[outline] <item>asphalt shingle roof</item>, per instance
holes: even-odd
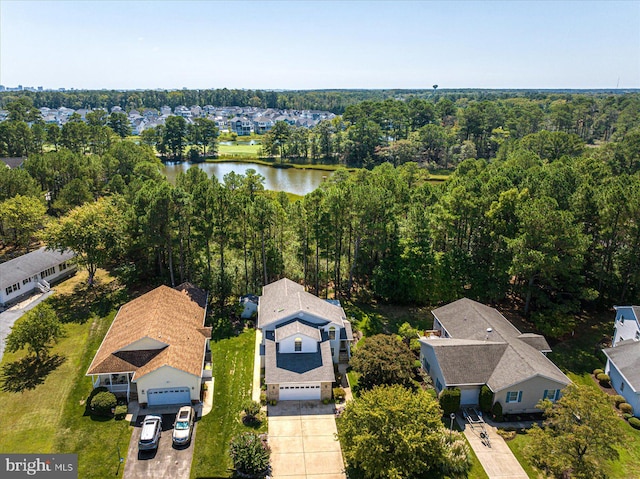
[[[284,339],[297,334],[302,334],[312,338],[319,342],[322,338],[319,329],[303,323],[299,321],[294,321],[276,328],[275,339],[278,342]]]
[[[306,382],[333,382],[335,379],[330,347],[330,343],[326,341],[319,343],[319,347],[317,353],[279,353],[277,345],[274,341],[266,341],[265,356],[265,383],[270,384],[295,383]]]
[[[432,311],[433,315],[448,332],[451,338],[421,339],[427,345],[451,342],[453,353],[440,347],[434,352],[441,354],[444,361],[440,363],[440,356],[437,356],[447,385],[464,384],[456,381],[461,378],[466,380],[473,379],[473,383],[486,383],[495,392],[535,376],[542,376],[563,384],[569,384],[570,380],[537,348],[543,344],[544,338],[529,334],[524,335],[495,309],[466,298],[464,298]],[[481,366],[474,363],[482,360],[488,363]],[[495,344],[501,344],[503,349],[500,355],[500,348]],[[488,351],[480,352],[483,347]]]
[[[175,289],[165,286],[161,286],[127,303],[121,307],[94,358],[86,375],[127,372],[134,372],[133,381],[165,365],[199,376],[201,375],[205,351],[205,343],[210,336],[210,329],[204,327],[207,293],[185,282]],[[161,349],[145,350],[126,350],[127,347],[144,338],[155,340]]]
[[[603,349],[604,354],[608,357],[620,372],[627,380],[635,392],[640,391],[640,342],[631,340],[618,343],[615,347]]]
[[[50,250],[43,247],[0,264],[0,288],[4,289],[9,286],[22,281],[22,280],[33,276],[47,269],[74,258],[75,254],[70,249],[62,253],[56,250]]]

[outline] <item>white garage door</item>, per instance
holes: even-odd
[[[279,400],[320,400],[321,394],[320,384],[297,385],[293,384],[291,385],[281,385],[279,389]]]
[[[189,388],[165,388],[163,389],[150,389],[147,393],[148,405],[152,406],[178,404],[190,404],[190,392]]]

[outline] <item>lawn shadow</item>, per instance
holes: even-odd
[[[44,382],[47,376],[64,362],[66,358],[57,354],[42,359],[38,359],[33,356],[27,356],[3,366],[1,376],[2,390],[8,392],[20,392],[33,389]]]
[[[93,316],[103,317],[119,305],[127,301],[126,291],[122,288],[118,288],[116,282],[110,282],[108,283],[95,283],[91,288],[85,283],[77,284],[72,293],[68,294],[55,295],[49,298],[49,302],[55,310],[61,322],[66,323],[74,323],[83,324]]]

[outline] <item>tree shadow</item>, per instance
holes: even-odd
[[[117,287],[114,281],[109,283],[96,283],[91,287],[83,283],[76,285],[72,293],[63,295],[55,295],[49,298],[49,302],[55,310],[59,318],[62,323],[76,323],[83,324],[93,316],[97,316],[102,317],[106,315],[117,306],[127,301],[126,292],[122,289]]]
[[[3,366],[0,379],[2,386],[2,390],[6,392],[20,392],[33,389],[42,384],[48,375],[62,364],[67,358],[56,354],[42,359],[38,359],[33,356],[28,356]]]

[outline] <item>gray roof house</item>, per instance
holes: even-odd
[[[461,391],[461,406],[477,405],[481,386],[487,385],[494,394],[494,402],[500,401],[505,414],[537,412],[536,404],[543,399],[557,400],[561,392],[571,381],[544,355],[551,350],[544,336],[531,333],[521,333],[498,310],[469,299],[464,298],[432,311],[434,318],[433,329],[429,335],[420,339],[421,349],[420,359],[423,367],[432,378],[438,393],[447,388],[458,387]]]
[[[613,387],[617,393],[625,397],[626,402],[632,405],[635,417],[640,417],[640,306],[614,306],[616,313],[612,346],[602,350],[607,358],[605,371],[609,376]]]
[[[77,266],[70,261],[76,256],[70,249],[62,253],[43,247],[39,249],[15,258],[0,264],[0,306],[5,306],[18,301],[38,291],[45,292],[49,290],[51,283],[61,280],[75,273]]]
[[[303,286],[288,279],[282,279],[263,287],[263,293],[258,302],[258,316],[257,327],[262,332],[261,355],[261,363],[265,370],[265,380],[268,400],[316,400],[331,398],[333,381],[335,381],[334,364],[347,363],[350,356],[350,344],[353,340],[351,325],[338,301],[325,301],[310,293],[306,292]]]

